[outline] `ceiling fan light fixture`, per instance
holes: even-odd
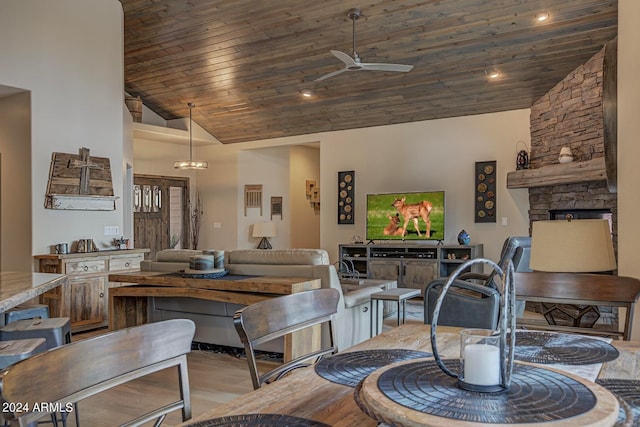
[[[340,74],[344,72],[365,71],[399,72],[407,73],[413,69],[413,65],[385,63],[366,63],[362,61],[356,50],[356,38],[355,23],[362,15],[360,9],[350,9],[347,16],[352,22],[352,56],[341,51],[335,50],[330,51],[333,55],[343,63],[344,67],[340,69],[321,76],[314,81],[321,81]]]
[[[197,161],[193,160],[192,151],[193,153],[192,128],[193,123],[192,120],[192,108],[196,106],[192,102],[188,103],[189,111],[189,161],[185,160],[179,161],[174,162],[174,168],[184,170],[200,170],[208,168],[208,161]]]

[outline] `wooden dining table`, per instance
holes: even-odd
[[[221,405],[217,406],[182,425],[187,426],[196,422],[242,414],[283,414],[322,422],[332,426],[347,426],[374,427],[379,423],[364,413],[354,399],[354,388],[332,382],[318,375],[313,367],[307,367],[294,371],[280,380]],[[412,323],[393,328],[345,351],[391,349],[402,349],[432,352],[429,325]],[[596,367],[598,379],[611,378],[640,379],[640,342],[614,341],[610,343],[619,351],[619,357]],[[459,353],[459,328],[445,327],[438,327],[437,337],[438,351],[442,358],[457,358]],[[468,425],[451,419],[451,426]]]

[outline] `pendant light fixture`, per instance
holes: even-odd
[[[189,161],[176,161],[174,164],[174,168],[179,169],[208,169],[208,161],[197,161],[193,160],[192,151],[193,151],[192,132],[192,124],[193,126],[192,117],[192,109],[196,105],[192,103],[188,103],[189,111]]]

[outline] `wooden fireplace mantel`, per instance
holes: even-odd
[[[507,188],[527,188],[567,184],[574,184],[583,182],[602,181],[607,181],[607,176],[606,167],[604,158],[601,157],[586,161],[561,164],[554,164],[534,169],[525,169],[513,171],[507,173]]]

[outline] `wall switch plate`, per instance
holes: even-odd
[[[503,226],[507,226],[508,224],[508,222],[507,217],[501,217],[501,225]]]
[[[105,226],[104,229],[104,235],[107,236],[116,236],[120,234],[118,226]]]
[[[213,228],[216,229],[220,229],[221,227],[221,223],[219,222],[214,222],[213,224]]]

